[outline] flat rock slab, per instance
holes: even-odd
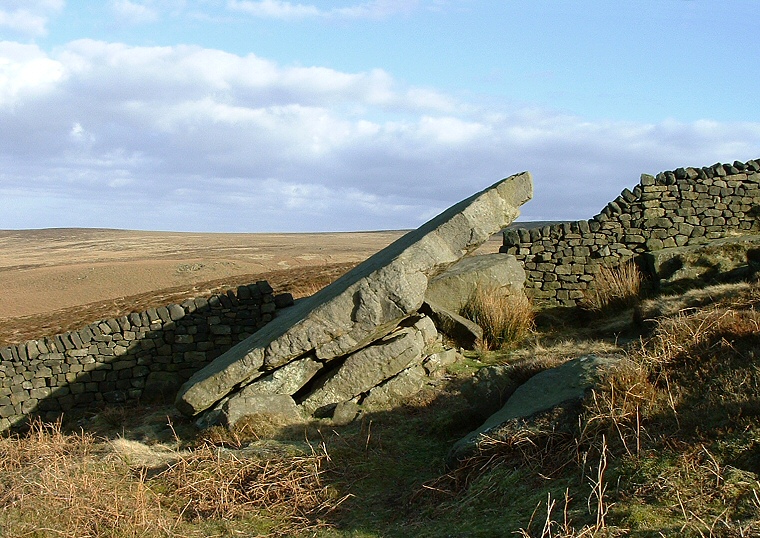
[[[435,304],[458,315],[477,289],[488,290],[497,290],[509,293],[522,293],[525,281],[525,271],[521,262],[517,260],[515,256],[499,253],[495,254],[465,257],[447,270],[430,281],[425,296],[426,302]]]
[[[344,356],[387,334],[404,318],[416,312],[422,304],[429,279],[435,276],[476,248],[519,216],[518,208],[532,197],[532,180],[528,171],[507,178],[453,206],[414,231],[410,232],[307,300],[299,302],[247,339],[239,343],[197,373],[181,387],[176,402],[178,409],[188,415],[196,415],[268,371],[311,353],[318,360],[325,362]]]
[[[492,415],[478,428],[456,443],[452,448],[448,460],[455,461],[476,450],[479,444],[487,437],[498,437],[497,432],[501,426],[515,419],[525,419],[569,402],[579,401],[598,383],[600,372],[618,363],[621,357],[616,355],[607,356],[588,355],[571,360],[560,366],[539,373],[517,388],[501,409]]]
[[[745,236],[729,237],[714,240],[701,244],[663,249],[646,253],[643,256],[650,270],[659,280],[661,284],[673,284],[711,279],[718,280],[736,274],[749,272],[750,267],[760,265],[760,236],[749,235]]]

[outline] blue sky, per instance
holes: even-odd
[[[644,173],[760,158],[760,116],[756,102],[760,78],[760,40],[752,29],[757,13],[757,0],[553,1],[399,0],[282,1],[272,0],[117,0],[106,1],[0,0],[0,228],[91,227],[192,231],[283,232],[414,228],[455,202],[511,174],[530,169],[534,176],[535,198],[523,207],[522,220],[588,219]]]

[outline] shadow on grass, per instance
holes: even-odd
[[[298,455],[325,454],[327,459],[322,462],[319,487],[327,487],[333,499],[342,499],[336,510],[317,511],[309,516],[327,526],[318,535],[328,537],[371,536],[493,536],[496,529],[518,529],[527,522],[495,513],[484,515],[475,521],[469,516],[455,515],[449,503],[456,501],[459,492],[430,489],[426,485],[445,473],[446,456],[453,443],[481,424],[483,420],[501,405],[500,401],[492,402],[493,409],[473,405],[466,395],[466,381],[450,381],[445,388],[422,393],[407,404],[390,410],[364,413],[359,419],[344,425],[333,424],[329,421],[312,421],[304,424],[280,426],[275,422],[257,417],[242,421],[232,432],[220,427],[198,431],[191,420],[178,414],[172,407],[121,406],[109,408],[65,425],[70,431],[79,429],[113,443],[124,439],[150,446],[169,444],[175,447],[178,457],[193,458],[192,454],[208,449],[246,461],[253,457],[275,462]],[[173,462],[158,461],[154,467],[147,466],[148,485],[153,488],[162,483]]]

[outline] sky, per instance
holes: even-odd
[[[453,204],[510,175],[527,170],[534,175],[534,199],[522,207],[521,221],[589,219],[645,173],[760,158],[760,34],[754,30],[759,0],[333,0],[0,0],[0,229],[82,227],[205,232],[297,232],[414,229]]]

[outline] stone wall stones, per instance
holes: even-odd
[[[756,234],[760,229],[760,160],[752,160],[745,163],[721,164],[700,168],[680,168],[653,176],[644,174],[632,190],[626,189],[591,220],[564,223],[530,229],[509,229],[505,231],[502,252],[514,255],[522,262],[526,271],[526,294],[540,304],[549,305],[574,306],[593,285],[595,276],[601,264],[616,265],[645,253],[671,247],[697,244],[732,235]]]
[[[207,298],[198,298],[113,319],[101,320],[76,331],[0,348],[0,431],[22,424],[31,416],[39,416],[45,420],[54,420],[64,414],[91,409],[103,404],[161,400],[172,401],[178,388],[195,372],[274,318],[277,304],[288,305],[288,294],[275,300],[272,289],[266,281],[256,283]]]

